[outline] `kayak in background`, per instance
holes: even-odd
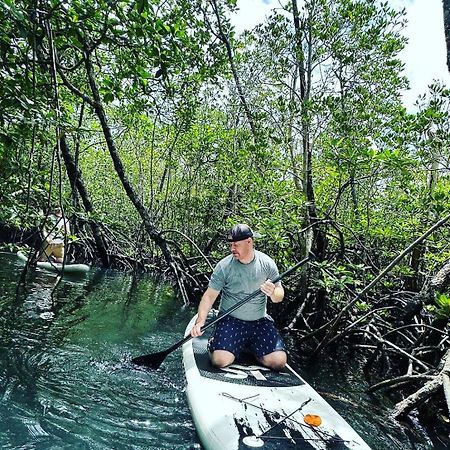
[[[237,450],[254,448],[273,449],[333,449],[370,450],[370,448],[345,420],[298,374],[288,364],[282,372],[273,371],[254,362],[239,362],[223,369],[216,369],[211,365],[207,346],[208,339],[212,332],[210,327],[202,336],[187,341],[183,346],[183,360],[187,384],[186,390],[188,402],[200,440],[205,450]],[[186,327],[186,336],[195,323],[196,315]],[[207,323],[215,317],[218,311],[211,311]]]
[[[43,262],[40,261],[36,263],[36,267],[43,269],[55,272],[60,272],[64,270],[65,273],[85,273],[90,270],[90,266],[83,264],[65,264],[63,267],[63,264],[54,262]],[[29,258],[25,254],[18,250],[17,255],[22,261],[27,262]]]

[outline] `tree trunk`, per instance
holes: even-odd
[[[73,190],[78,192],[82,200],[85,211],[89,213],[94,211],[94,209],[88,193],[82,178],[81,172],[76,165],[74,160],[71,155],[64,135],[62,134],[60,138],[60,144],[61,152],[65,165],[68,177],[70,181],[72,189]],[[110,259],[108,255],[106,245],[102,235],[101,229],[98,223],[90,219],[89,222],[100,258],[104,267],[109,267],[110,263]]]
[[[447,53],[447,66],[450,73],[450,0],[443,0],[443,16],[444,28],[446,45]]]
[[[301,125],[303,160],[303,192],[306,198],[305,221],[306,226],[317,223],[319,220],[317,213],[312,172],[312,146],[310,132],[310,121],[308,117],[308,113],[305,109],[304,105],[309,99],[311,87],[311,66],[310,62],[312,50],[312,38],[310,26],[306,26],[309,34],[307,38],[308,44],[308,53],[305,58],[305,53],[302,46],[302,26],[300,19],[297,0],[293,0],[292,4],[293,10],[293,18],[295,33],[295,47],[300,85],[300,98],[302,103],[301,114]],[[317,227],[311,227],[310,231],[306,234],[305,255],[309,253],[314,243],[316,256],[319,258],[323,257],[326,249],[326,240],[323,232]]]
[[[141,217],[146,231],[150,237],[160,249],[169,267],[173,265],[173,259],[169,248],[165,239],[161,237],[150,216],[150,215],[132,186],[125,173],[125,170],[117,150],[107,119],[102,103],[98,87],[96,82],[93,65],[90,59],[90,52],[86,49],[84,54],[85,62],[85,66],[87,75],[93,98],[92,105],[101,125],[108,149],[114,165],[115,169],[128,197],[131,201]]]
[[[77,166],[74,161],[70,153],[64,133],[59,129],[57,129],[57,147],[63,158],[66,170],[73,192],[79,192],[83,202],[86,212],[93,212],[93,207]],[[54,108],[59,118],[60,111],[58,93],[57,68],[57,50],[54,44],[53,35],[50,22],[47,20],[45,28],[49,44],[49,53],[51,63],[49,67],[50,74],[53,81],[53,96]],[[93,221],[90,222],[91,227],[96,244],[97,250],[103,265],[108,268],[110,262],[107,252],[105,243],[101,235],[101,231],[99,225]]]
[[[250,126],[252,132],[253,138],[256,143],[257,140],[257,132],[254,121],[253,116],[251,112],[244,93],[236,67],[234,62],[233,53],[230,41],[223,27],[221,17],[216,0],[210,0],[216,17],[220,40],[225,44],[228,59],[239,98]]]

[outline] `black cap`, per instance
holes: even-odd
[[[244,224],[238,224],[234,226],[233,227],[227,236],[227,240],[230,242],[235,242],[247,239],[248,238],[254,238],[262,236],[258,233],[254,233],[248,225]]]

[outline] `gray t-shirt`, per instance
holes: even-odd
[[[231,254],[220,261],[214,269],[209,282],[209,287],[217,291],[221,291],[221,297],[219,311],[225,311],[257,290],[263,282],[269,279],[274,280],[279,274],[275,261],[267,255],[255,249],[255,257],[250,263],[244,264],[235,259]],[[263,318],[266,314],[266,303],[267,299],[265,294],[262,292],[229,315],[242,320],[257,320]],[[282,284],[278,282],[277,285]]]

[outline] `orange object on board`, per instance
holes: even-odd
[[[320,426],[322,422],[322,420],[320,416],[319,415],[307,414],[304,417],[304,422],[307,424],[315,427],[316,426]]]

